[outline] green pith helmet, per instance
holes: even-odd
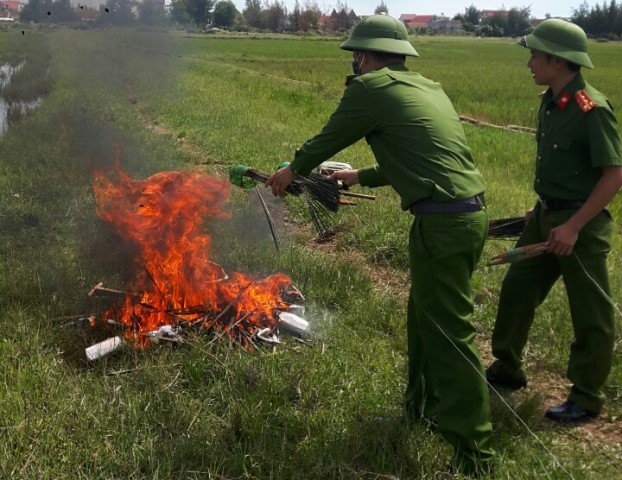
[[[418,57],[418,54],[408,39],[408,32],[404,24],[400,21],[388,15],[372,15],[365,18],[355,26],[350,37],[340,45],[341,49],[352,51],[356,50],[365,51],[372,51],[402,55]]]
[[[593,65],[587,53],[587,38],[585,32],[577,25],[567,21],[559,19],[547,19],[542,22],[535,28],[533,32],[525,36],[520,40],[519,44],[527,48],[543,52],[563,59],[576,64],[589,68],[593,68]]]

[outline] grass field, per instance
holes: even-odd
[[[247,351],[197,336],[179,348],[128,349],[90,365],[84,359],[84,348],[107,334],[74,326],[63,328],[60,318],[86,312],[93,306],[86,294],[97,281],[121,289],[133,269],[122,243],[97,216],[92,187],[94,170],[111,169],[119,147],[123,168],[138,179],[167,170],[202,170],[224,178],[230,165],[246,163],[266,172],[292,157],[295,148],[320,129],[340,99],[351,56],[338,49],[340,39],[213,37],[152,31],[30,29],[0,32],[0,63],[22,57],[43,69],[50,82],[27,87],[46,91],[41,109],[14,125],[0,141],[0,370],[2,374],[0,412],[0,478],[91,479],[441,479],[451,451],[441,438],[419,426],[406,430],[398,418],[406,378],[405,303],[408,285],[406,241],[411,217],[399,210],[397,196],[388,190],[358,190],[378,197],[338,213],[339,232],[329,244],[316,244],[304,207],[297,199],[268,200],[286,248],[276,255],[255,194],[233,189],[231,202],[232,220],[221,224],[214,240],[215,259],[229,271],[288,274],[305,295],[314,341],[304,346],[286,338],[279,348]],[[544,408],[565,398],[567,383],[563,373],[572,336],[563,286],[557,285],[537,315],[526,354],[531,388],[502,399],[492,394],[494,446],[499,458],[495,479],[617,479],[621,460],[622,369],[618,339],[614,367],[606,387],[607,405],[601,418],[581,428],[559,428],[542,419]],[[528,52],[508,40],[412,37],[421,58],[407,61],[409,67],[442,83],[460,113],[495,124],[533,126],[541,88],[533,85],[526,65]],[[536,201],[531,189],[534,142],[531,135],[465,124],[470,146],[486,181],[491,218],[520,215]],[[509,241],[490,240],[474,279],[479,344],[486,364],[490,361],[489,343],[504,267],[486,267],[488,258],[513,246]],[[589,44],[596,68],[584,76],[622,107],[622,92],[618,89],[622,44]],[[618,219],[610,268],[615,302],[622,292],[619,198],[611,208]],[[335,157],[358,167],[375,162],[363,141]],[[379,425],[373,418],[383,415],[395,416],[395,422]]]

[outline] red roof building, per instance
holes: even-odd
[[[403,22],[407,28],[411,29],[422,28],[428,28],[430,22],[436,20],[437,16],[435,15],[425,15],[407,14],[403,14],[399,16],[399,20]]]
[[[482,19],[489,18],[495,16],[499,16],[503,18],[507,17],[509,12],[505,10],[482,10],[481,15]]]
[[[19,0],[0,0],[0,17],[4,17],[8,16],[11,17],[15,17],[19,15],[19,12],[23,7]]]

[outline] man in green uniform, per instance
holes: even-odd
[[[458,115],[440,85],[405,68],[405,56],[419,56],[408,40],[406,28],[396,19],[383,15],[373,15],[361,21],[340,48],[353,51],[353,69],[356,75],[351,78],[338,107],[320,133],[302,145],[291,164],[271,176],[267,182],[275,196],[283,196],[286,188],[296,175],[308,175],[312,169],[338,152],[364,137],[374,153],[377,163],[374,167],[334,172],[333,177],[347,185],[359,184],[370,187],[391,185],[401,197],[401,208],[416,215],[409,236],[411,284],[407,323],[409,363],[409,380],[405,398],[406,413],[412,421],[435,421],[440,432],[454,447],[453,465],[466,474],[489,469],[493,452],[489,449],[491,430],[488,392],[479,353],[474,343],[475,330],[469,319],[473,309],[471,277],[482,251],[487,231],[488,219],[483,196],[484,186],[481,175],[475,167]]]
[[[503,281],[492,343],[493,354],[497,359],[487,370],[487,379],[491,384],[516,390],[527,385],[527,378],[522,365],[522,354],[536,310],[559,277],[563,278],[568,297],[575,338],[571,346],[567,374],[573,385],[566,402],[548,409],[544,415],[553,421],[579,422],[598,416],[604,401],[602,389],[611,368],[614,342],[614,306],[611,298],[607,270],[607,256],[611,248],[612,218],[606,207],[622,185],[622,150],[615,116],[611,105],[605,96],[585,82],[580,72],[581,66],[592,68],[592,63],[587,53],[587,39],[582,29],[572,23],[557,19],[549,19],[541,23],[533,32],[522,39],[521,45],[532,50],[528,64],[536,84],[549,86],[542,98],[538,119],[534,188],[540,200],[529,214],[526,227],[517,244],[521,246],[546,241],[548,245],[547,254],[512,264]]]

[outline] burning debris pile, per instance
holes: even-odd
[[[151,341],[183,341],[182,332],[187,328],[194,327],[213,334],[215,339],[225,337],[247,348],[256,348],[260,342],[277,343],[281,329],[301,334],[308,328],[307,322],[293,313],[303,311],[304,298],[286,274],[275,274],[262,279],[239,273],[227,274],[221,266],[211,260],[212,239],[205,227],[205,219],[225,219],[231,216],[226,207],[229,200],[229,183],[199,172],[163,172],[142,180],[131,179],[118,165],[112,177],[98,171],[93,185],[99,216],[114,227],[123,240],[135,248],[137,253],[135,260],[137,273],[123,291],[107,288],[100,283],[89,292],[89,296],[104,295],[115,299],[105,312],[89,317],[90,325],[109,324],[123,328],[123,336],[112,337],[87,349],[87,359],[93,360],[113,351],[126,342],[145,348]]]

